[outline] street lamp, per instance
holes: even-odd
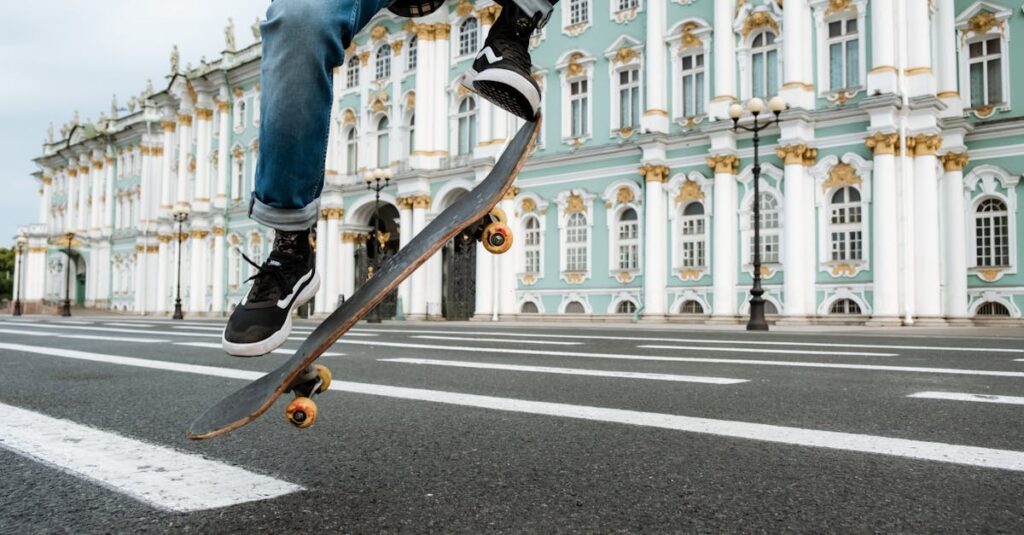
[[[67,246],[66,250],[67,262],[66,287],[65,298],[61,315],[64,317],[71,317],[70,290],[70,284],[72,260],[71,251],[72,243],[75,237],[75,233],[69,232],[65,236],[67,240]]]
[[[753,123],[751,127],[739,125],[739,120],[744,111],[744,107],[738,103],[733,103],[729,109],[729,114],[732,119],[734,132],[740,129],[753,133],[754,162],[753,167],[754,193],[753,205],[754,235],[754,246],[753,261],[754,279],[751,291],[750,310],[750,316],[747,326],[747,330],[767,331],[768,327],[765,317],[761,270],[760,225],[760,189],[759,185],[761,170],[759,156],[760,131],[775,125],[781,121],[780,114],[786,107],[785,101],[778,95],[769,100],[768,107],[775,116],[760,124],[758,118],[765,108],[765,102],[761,99],[756,97],[749,100],[746,105],[746,110],[753,114]]]
[[[182,247],[183,236],[182,227],[183,223],[188,220],[189,216],[188,212],[177,212],[173,214],[174,220],[178,223],[177,242],[177,274],[175,307],[172,319],[179,320],[184,319],[181,304],[181,269]]]
[[[380,196],[383,189],[387,188],[392,177],[391,171],[379,168],[365,173],[366,188],[375,192],[375,200],[373,220],[374,227],[371,231],[370,240],[374,243],[373,255],[368,267],[368,280],[373,277],[375,272],[380,268],[384,249],[383,243],[386,239],[382,230],[378,228],[380,221]],[[379,305],[373,308],[367,318],[367,323],[381,323],[382,319]]]
[[[17,252],[16,279],[17,283],[14,288],[15,296],[13,316],[22,316],[21,291],[23,272],[25,241],[26,241],[24,237],[19,237],[16,244]]]

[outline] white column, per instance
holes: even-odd
[[[435,153],[435,157],[448,156],[449,129],[447,93],[446,89],[448,77],[450,58],[449,50],[450,24],[443,22],[434,25],[435,39],[435,46],[432,69],[435,76],[441,75],[439,79],[432,80],[436,87],[432,94],[434,110],[432,116],[432,123],[425,126],[433,132],[432,140]]]
[[[947,153],[941,157],[945,172],[942,179],[943,199],[943,220],[945,234],[943,238],[944,266],[944,315],[951,318],[966,318],[968,314],[967,285],[967,265],[966,228],[963,169],[968,160],[967,152],[960,153]]]
[[[174,144],[177,125],[173,120],[165,120],[162,124],[164,131],[164,136],[162,154],[161,193],[161,215],[169,216],[174,207],[175,199],[174,195],[176,184],[173,165],[175,151]]]
[[[169,310],[167,298],[168,294],[167,289],[169,286],[169,263],[171,259],[170,244],[171,236],[167,235],[168,229],[162,229],[163,235],[159,236],[158,255],[157,282],[155,306],[155,311],[160,312],[165,312]]]
[[[785,161],[784,174],[784,206],[786,223],[783,227],[784,255],[782,259],[785,272],[783,288],[784,292],[784,307],[783,314],[788,317],[804,317],[813,313],[813,309],[809,309],[807,294],[813,291],[813,276],[812,251],[807,248],[807,234],[814,229],[805,227],[807,212],[814,210],[805,167],[805,156],[808,150],[805,145],[798,144],[779,147],[777,156]]]
[[[212,119],[214,111],[208,108],[196,108],[196,115],[198,120],[197,131],[196,155],[197,165],[195,188],[193,195],[194,210],[205,211],[209,210],[210,204],[209,194],[210,190],[210,167],[209,162],[212,137]]]
[[[66,208],[63,232],[70,232],[77,228],[76,221],[77,214],[76,209],[78,191],[77,191],[79,181],[77,177],[77,170],[69,167],[66,174],[67,180]]]
[[[103,227],[103,232],[105,236],[110,236],[113,230],[114,221],[112,208],[114,195],[115,169],[113,156],[105,156],[105,163],[101,173],[105,173],[101,179],[105,185],[103,196],[106,199],[101,202],[100,220]]]
[[[670,172],[668,166],[657,164],[646,164],[639,170],[646,180],[644,213],[645,217],[644,228],[644,306],[643,317],[654,319],[663,319],[667,312],[666,299],[667,273],[666,242],[667,210],[667,203],[663,185]]]
[[[899,142],[897,134],[877,133],[866,139],[867,147],[873,150],[874,158],[872,204],[872,222],[873,317],[874,321],[899,323],[899,256],[897,176],[895,152]]]
[[[147,246],[143,243],[136,244],[136,257],[134,267],[133,285],[134,301],[134,311],[140,314],[145,313],[146,309],[145,297],[146,285],[146,270],[148,262]]]
[[[664,41],[667,17],[667,2],[661,1],[650,1],[644,6],[647,10],[646,19],[646,46],[645,50],[646,78],[646,109],[641,120],[641,125],[644,131],[651,132],[667,133],[669,129],[669,117],[667,95],[668,82],[666,76],[668,70],[667,47]]]
[[[138,217],[140,224],[140,229],[144,232],[148,231],[151,211],[152,189],[152,164],[153,162],[152,151],[145,137],[140,150],[142,160],[141,167],[140,196],[139,204],[137,208]],[[138,306],[135,310],[140,310]]]
[[[90,186],[92,179],[90,166],[87,159],[79,169],[80,183],[78,202],[79,206],[77,211],[79,215],[77,223],[78,233],[82,235],[86,234],[90,229],[90,214],[88,206],[88,201],[90,194],[95,194],[95,192],[90,192]]]
[[[739,268],[737,254],[738,225],[737,214],[738,207],[736,174],[740,163],[736,156],[724,154],[710,157],[708,163],[714,171],[713,229],[712,260],[713,290],[714,299],[713,306],[713,316],[726,318],[734,316],[738,313],[736,291]]]
[[[433,32],[431,24],[420,24],[416,25],[418,59],[416,68],[415,87],[417,104],[416,109],[416,120],[420,134],[417,137],[416,146],[412,154],[410,161],[411,166],[418,168],[437,168],[436,160],[430,154],[433,149],[433,141],[431,137],[431,126],[434,122],[433,115],[432,92],[437,90],[430,82],[431,75],[434,68],[432,60],[434,45],[432,36]]]
[[[425,319],[427,312],[427,279],[430,260],[411,274],[409,319]],[[413,200],[412,221],[412,231],[414,235],[422,231],[426,225],[425,221],[426,211],[430,204],[430,196],[422,196]]]
[[[328,275],[326,272],[326,264],[329,248],[329,237],[327,233],[326,214],[324,210],[321,210],[321,216],[318,218],[316,228],[316,264],[315,269],[319,276],[321,283],[316,295],[314,313],[317,314],[323,314],[332,311],[333,307],[328,306],[327,297],[326,279]]]
[[[50,174],[50,170],[46,169],[42,178],[42,193],[39,204],[39,216],[38,220],[49,229],[51,228],[51,217],[50,212],[53,186],[52,185],[53,178]]]
[[[355,290],[355,261],[354,257],[357,234],[352,232],[346,232],[342,237],[341,250],[339,255],[332,255],[335,259],[335,267],[340,263],[340,268],[336,267],[340,281],[340,286],[339,290],[336,294],[327,296],[331,309],[337,305],[337,293],[343,294],[346,298],[350,298]]]
[[[321,279],[321,284],[326,286],[326,300],[327,312],[333,311],[337,303],[338,295],[344,292],[346,299],[351,297],[351,291],[346,292],[341,289],[343,285],[342,271],[339,264],[339,260],[344,261],[344,258],[339,258],[337,245],[341,238],[339,225],[342,214],[339,208],[328,208],[323,210],[327,218],[326,227],[326,233],[321,242],[326,244],[325,252],[326,256],[325,275]]]
[[[398,199],[399,214],[400,218],[399,223],[400,230],[399,235],[399,245],[400,249],[404,249],[415,234],[412,221],[412,216],[414,197],[403,197]],[[402,307],[401,312],[404,317],[411,313],[411,287],[412,281],[408,278],[399,285],[398,294]]]
[[[443,256],[441,251],[437,251],[425,264],[426,270],[426,307],[428,319],[435,318],[439,319],[443,318],[442,302],[443,288],[443,273],[442,266]],[[429,224],[429,220],[425,222]]]
[[[230,134],[230,119],[228,111],[229,107],[227,100],[217,100],[216,103],[220,121],[219,126],[218,151],[216,195],[214,202],[215,207],[222,209],[226,207],[227,199],[227,187],[229,175],[229,170],[230,156],[229,152]]]
[[[811,42],[811,28],[805,25],[808,9],[806,0],[790,0],[784,4],[783,25],[784,83],[782,88],[781,95],[791,107],[798,108],[811,109],[815,108],[815,97],[812,81],[805,77],[806,66],[813,62]]]
[[[189,209],[188,186],[188,178],[189,174],[188,165],[191,134],[192,116],[184,112],[178,115],[179,130],[178,131],[178,156],[177,179],[175,199],[175,210],[184,211]]]
[[[914,252],[914,287],[916,315],[923,318],[933,318],[942,316],[940,272],[939,196],[936,151],[941,143],[941,137],[920,135],[912,139],[914,146],[914,214],[913,218]]]
[[[214,227],[212,232],[214,243],[212,277],[212,304],[211,311],[215,314],[221,314],[224,310],[226,290],[225,275],[226,247],[225,229],[221,223]]]
[[[937,96],[947,105],[947,109],[939,113],[944,117],[960,117],[963,112],[963,102],[959,93],[957,74],[958,65],[955,21],[956,15],[954,0],[939,0],[935,20],[934,28],[936,56],[942,59],[936,63],[937,77]]]
[[[206,282],[205,273],[207,266],[206,254],[208,247],[206,240],[207,230],[197,230],[192,232],[188,244],[190,251],[189,301],[188,308],[191,312],[198,313],[205,312],[205,304]]]
[[[936,94],[936,80],[932,68],[932,57],[930,11],[929,0],[906,0],[907,32],[906,30],[907,48],[906,89],[909,96],[932,95]],[[954,61],[953,57],[948,57],[947,61]]]
[[[102,198],[104,190],[103,177],[103,163],[102,156],[98,154],[94,154],[94,158],[91,162],[90,180],[92,185],[90,199],[92,203],[90,209],[89,223],[87,228],[91,234],[95,231],[99,231],[103,224],[102,213]]]
[[[493,313],[494,299],[494,256],[485,250],[482,243],[478,242],[475,247],[476,255],[476,279],[475,308],[474,317],[484,319],[490,319]]]
[[[896,57],[895,20],[895,2],[889,1],[875,1],[870,3],[872,27],[872,38],[871,47],[873,63],[867,77],[868,95],[872,95],[877,92],[886,93],[897,93],[898,78]]]
[[[507,226],[513,231],[513,243],[510,250],[496,258],[498,284],[498,299],[497,308],[500,315],[506,317],[516,314],[516,298],[515,293],[517,285],[516,274],[516,260],[523,245],[524,235],[516,235],[521,227],[514,208],[514,200],[519,188],[513,188],[500,203],[500,207],[507,217]]]
[[[729,119],[728,108],[736,98],[737,93],[735,73],[736,69],[735,44],[735,38],[732,26],[736,7],[735,0],[714,0],[714,7],[714,73],[714,79],[715,97],[710,104],[709,116],[719,119]]]

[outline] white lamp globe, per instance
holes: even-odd
[[[733,103],[729,108],[728,112],[730,117],[734,119],[738,119],[742,115],[743,107],[738,103]]]
[[[779,96],[774,96],[769,102],[769,109],[773,112],[777,113],[781,112],[786,109],[786,103],[784,99]]]
[[[749,100],[747,104],[747,108],[751,113],[756,114],[760,113],[764,110],[765,102],[760,98],[755,97]]]

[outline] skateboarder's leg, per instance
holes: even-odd
[[[267,354],[282,345],[290,333],[292,312],[313,298],[320,285],[309,235],[319,216],[319,198],[323,187],[332,95],[333,68],[344,62],[344,51],[353,37],[389,0],[277,0],[272,3],[262,27],[263,45],[261,96],[260,155],[250,207],[250,218],[276,230],[272,251],[260,266],[250,259],[257,271],[245,300],[234,309],[223,334],[222,347],[227,353],[238,356],[257,356]]]
[[[529,52],[529,39],[534,30],[545,25],[558,0],[495,0],[504,8],[488,35],[483,47],[463,79],[462,83],[480,94],[496,105],[524,119],[533,119],[540,109],[541,95],[539,85],[531,76],[532,62]]]

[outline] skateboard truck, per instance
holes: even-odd
[[[492,211],[471,227],[464,231],[463,235],[481,242],[486,250],[492,254],[503,254],[512,248],[513,236],[511,229],[507,225],[507,216],[501,208],[495,207]]]
[[[317,419],[318,411],[316,403],[312,399],[313,397],[327,391],[330,387],[332,376],[330,371],[326,366],[320,365],[308,366],[303,373],[286,392],[294,392],[296,397],[286,408],[285,415],[288,422],[300,429],[304,429],[313,425]]]

